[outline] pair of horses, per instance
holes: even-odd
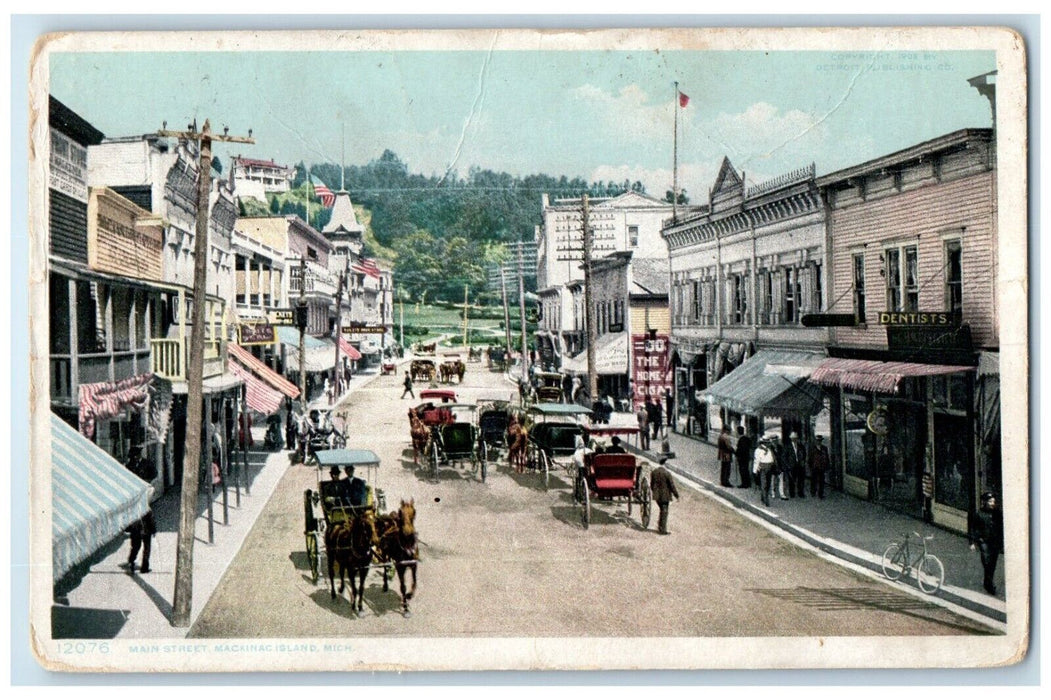
[[[331,598],[336,600],[335,579],[335,567],[339,566],[340,596],[345,592],[345,575],[350,579],[351,595],[350,602],[355,615],[360,615],[363,609],[364,583],[370,567],[375,562],[383,567],[383,592],[389,591],[388,566],[393,565],[399,579],[403,615],[410,616],[409,603],[416,591],[418,547],[414,523],[415,513],[414,500],[402,501],[397,511],[375,517],[371,509],[356,510],[346,521],[334,524],[326,530],[325,538]],[[411,588],[407,591],[405,579],[407,570],[412,572]]]
[[[451,383],[454,376],[458,379],[458,383],[462,384],[466,369],[465,364],[460,360],[442,362],[438,369],[440,383]]]

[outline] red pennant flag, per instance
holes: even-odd
[[[679,100],[680,108],[684,108],[688,105],[690,97],[680,91],[679,94]]]

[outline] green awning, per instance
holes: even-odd
[[[824,358],[820,354],[764,350],[758,352],[710,387],[698,393],[699,400],[719,405],[740,414],[777,416],[814,415],[822,409],[822,390],[797,372],[778,373],[767,368],[807,367]]]

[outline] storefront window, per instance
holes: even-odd
[[[863,479],[868,479],[872,470],[871,466],[875,460],[875,436],[867,429],[867,418],[872,410],[872,402],[870,397],[851,396],[844,396],[844,410],[845,462],[844,469],[846,474]]]
[[[76,286],[77,345],[78,352],[84,354],[105,352],[107,348],[104,317],[106,288],[93,282],[77,281]]]
[[[972,501],[970,466],[972,462],[970,455],[971,437],[968,417],[958,416],[936,413],[934,417],[935,483],[935,502],[963,511],[968,511]]]
[[[51,354],[70,354],[70,338],[69,279],[52,274],[49,278],[49,306],[50,350]]]

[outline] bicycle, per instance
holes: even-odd
[[[924,593],[933,594],[939,590],[944,581],[944,567],[940,559],[928,551],[928,541],[933,539],[934,535],[922,536],[917,531],[912,533],[922,544],[922,551],[918,553],[915,558],[911,558],[910,544],[911,538],[909,534],[903,534],[901,540],[890,544],[886,549],[882,558],[882,572],[889,580],[896,581],[908,574],[914,569],[918,586]]]

